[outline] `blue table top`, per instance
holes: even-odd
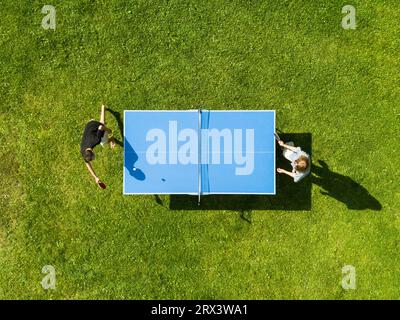
[[[275,194],[275,111],[211,111],[207,110],[171,111],[129,111],[124,111],[124,194]]]

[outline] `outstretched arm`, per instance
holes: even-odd
[[[95,180],[98,185],[101,181],[96,174],[90,162],[89,162],[85,164],[87,165],[86,166],[88,170]]]
[[[291,151],[296,152],[297,150],[297,148],[286,144],[281,140],[278,142],[281,147],[291,150]]]
[[[287,175],[293,178],[294,178],[295,174],[292,172],[290,172],[286,170],[279,168],[277,168],[277,172],[280,173],[286,174]]]
[[[105,107],[104,103],[101,107],[100,121],[101,125],[99,126],[98,130],[107,131],[109,133],[113,132],[112,131],[112,130],[106,127],[105,116],[106,105]]]

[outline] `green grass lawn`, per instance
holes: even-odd
[[[400,25],[400,3],[396,0],[354,0],[350,3],[357,8],[357,30],[343,30],[341,9],[347,2],[335,0],[202,1],[52,0],[57,12],[56,31],[41,28],[43,0],[1,0],[0,5],[0,299],[373,299],[400,299],[400,201],[398,164],[400,116]],[[85,122],[99,115],[102,102],[121,114],[126,109],[276,109],[278,129],[290,134],[307,134],[312,137],[311,151],[316,169],[312,177],[296,185],[279,176],[283,194],[276,196],[282,206],[268,207],[278,202],[268,197],[211,199],[205,208],[174,209],[173,202],[181,200],[167,196],[122,196],[123,151],[98,148],[95,169],[109,187],[102,192],[92,181],[79,154],[79,145]],[[357,273],[357,290],[344,290],[341,286],[343,265],[354,265]],[[44,290],[40,283],[44,275],[40,272],[45,264],[56,267],[56,290]],[[310,208],[303,210],[291,210],[304,200],[300,195],[308,187]],[[109,124],[121,138],[115,118],[107,114]],[[243,211],[254,200],[258,207]],[[323,168],[321,160],[330,168]]]

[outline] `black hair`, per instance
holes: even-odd
[[[94,154],[92,150],[85,150],[82,154],[84,159],[87,163],[93,160],[94,158]]]

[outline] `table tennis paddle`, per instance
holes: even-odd
[[[98,184],[99,187],[103,189],[106,189],[106,186],[103,182],[99,181]]]
[[[278,142],[282,140],[281,139],[277,133],[275,132],[274,134],[275,138]]]

